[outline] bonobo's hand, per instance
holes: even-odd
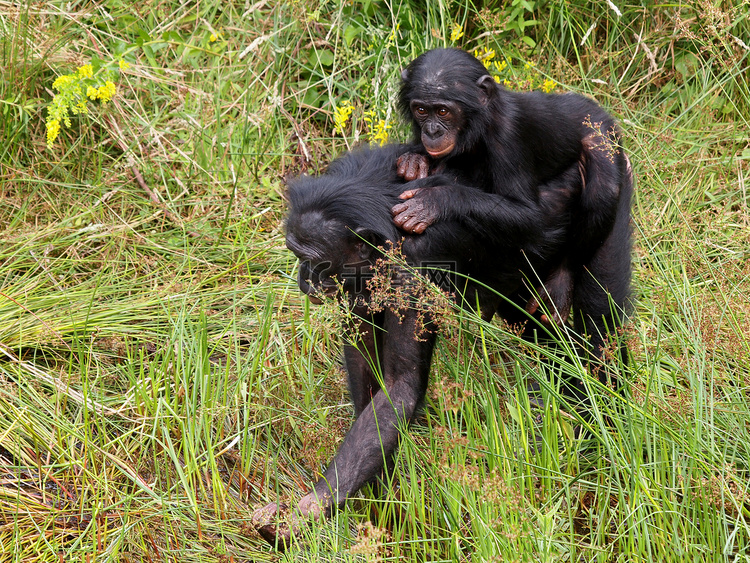
[[[406,232],[414,234],[420,234],[424,232],[426,228],[437,220],[439,214],[437,207],[425,196],[431,188],[417,188],[419,189],[408,190],[402,193],[399,198],[405,201],[396,205],[392,208],[393,219],[395,224]]]
[[[397,160],[397,174],[405,180],[410,181],[427,178],[429,170],[429,161],[425,155],[414,153],[407,153],[400,156]]]
[[[289,546],[293,537],[299,533],[299,524],[297,515],[289,511],[289,507],[284,504],[271,503],[264,507],[255,510],[251,518],[252,523],[260,535],[280,552],[285,551]]]
[[[324,508],[315,493],[311,492],[301,499],[297,505],[296,510],[290,510],[286,504],[280,503],[271,503],[254,511],[251,520],[254,526],[260,535],[280,552],[284,552],[290,545],[293,537],[299,535],[301,526],[305,519],[319,520],[324,515]]]

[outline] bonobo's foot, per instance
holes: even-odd
[[[563,326],[566,322],[571,309],[573,284],[572,272],[565,266],[559,266],[545,282],[543,286],[537,288],[534,295],[527,303],[525,309],[530,314],[534,314],[542,304],[548,313],[543,313],[540,318],[541,322],[549,327],[556,326]]]
[[[532,297],[527,303],[525,309],[528,313],[533,315],[540,307],[544,303],[544,309],[549,310],[549,315],[545,313],[541,314],[539,319],[546,327],[560,326],[564,325],[570,312],[570,305],[564,305],[560,310],[554,301],[543,288],[539,288],[540,298]]]
[[[260,535],[280,552],[284,551],[290,546],[293,537],[298,536],[304,519],[309,518],[316,520],[320,519],[324,511],[315,493],[310,493],[299,501],[296,510],[290,510],[287,504],[271,503],[255,511],[251,518],[252,523]]]

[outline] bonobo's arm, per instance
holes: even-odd
[[[406,310],[402,319],[392,311],[386,311],[384,323],[385,340],[382,353],[385,389],[378,391],[356,420],[332,462],[309,496],[315,495],[325,508],[343,503],[346,498],[376,477],[384,467],[384,460],[390,458],[398,445],[399,425],[410,421],[419,402],[423,399],[426,392],[430,362],[436,336],[432,331],[416,336],[421,328],[418,324],[418,311]]]
[[[533,189],[517,190],[521,197],[504,193],[489,193],[475,187],[468,187],[445,175],[436,175],[405,184],[405,189],[400,198],[404,201],[391,208],[395,224],[408,233],[421,234],[430,225],[438,221],[458,221],[486,236],[489,243],[507,247],[519,247],[523,244],[535,244],[539,239],[545,223],[538,196]]]
[[[299,517],[317,519],[345,501],[347,497],[378,476],[392,456],[399,442],[399,426],[410,421],[426,392],[430,362],[436,336],[434,331],[423,329],[417,311],[405,310],[401,319],[393,311],[386,311],[383,323],[384,339],[382,352],[384,389],[378,390],[359,415],[340,447],[333,461],[310,492],[300,500],[292,514],[287,515],[285,524],[277,525],[277,518],[287,508],[274,503],[256,511],[253,516],[254,523],[263,537],[283,548],[299,530]]]

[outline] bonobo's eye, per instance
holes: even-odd
[[[441,107],[437,112],[440,117],[445,117],[449,115],[451,113],[450,112],[447,108],[443,107]]]
[[[427,110],[422,106],[417,106],[414,111],[415,111],[415,114],[421,117],[423,117],[427,115]]]

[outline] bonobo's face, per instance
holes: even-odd
[[[422,143],[429,155],[434,158],[441,158],[451,153],[456,145],[463,122],[463,115],[460,107],[457,103],[447,100],[437,100],[431,101],[419,99],[414,99],[409,103],[414,121],[420,127]]]
[[[360,294],[366,291],[365,282],[371,272],[372,256],[375,250],[367,241],[338,221],[323,219],[319,213],[309,213],[296,217],[289,217],[287,225],[286,245],[300,261],[298,279],[298,284],[301,291],[309,296],[314,303],[319,303],[326,297],[336,297],[340,289],[349,294]]]

